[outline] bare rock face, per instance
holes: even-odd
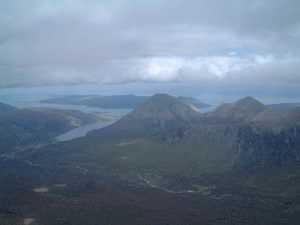
[[[282,166],[292,163],[300,163],[300,127],[292,127],[280,130],[280,132],[275,132],[269,129],[264,129],[248,126],[243,128],[239,129],[238,138],[238,153],[236,163],[236,165],[242,168],[250,169],[257,168],[261,167]]]
[[[238,140],[238,152],[236,164],[243,168],[269,167],[272,166],[282,166],[287,164],[300,162],[300,108],[288,108],[284,107],[280,108],[267,107],[262,111],[260,112],[247,123],[239,128],[237,140]]]

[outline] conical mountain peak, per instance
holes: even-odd
[[[235,103],[236,107],[242,106],[243,107],[247,106],[248,107],[264,107],[264,103],[263,105],[261,102],[254,98],[250,96],[248,96],[246,97],[241,99],[236,102]]]
[[[247,120],[251,119],[259,113],[265,110],[265,105],[260,102],[254,98],[249,96],[244,98],[243,98],[233,103],[228,104],[224,104],[218,107],[212,115],[217,117],[229,119],[234,120]]]
[[[179,100],[175,97],[167,94],[156,94],[148,99],[146,102],[141,105],[128,116],[137,119],[149,119],[170,120],[189,120],[197,113],[189,106],[185,104]]]

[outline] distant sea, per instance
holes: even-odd
[[[56,141],[67,141],[87,135],[91,131],[99,129],[109,125],[128,113],[133,109],[105,109],[96,107],[80,106],[82,105],[53,104],[41,103],[41,100],[49,99],[50,98],[68,95],[110,95],[114,94],[112,91],[99,88],[99,86],[85,85],[78,85],[76,86],[50,86],[42,87],[20,88],[10,88],[0,89],[0,102],[12,105],[19,108],[42,107],[69,110],[77,110],[88,113],[104,113],[112,119],[109,121],[99,121],[92,124],[88,124],[71,130],[56,137]]]
[[[69,95],[90,95],[94,94],[100,95],[109,91],[105,90],[101,90],[100,87],[92,85],[78,85],[74,86],[53,86],[31,87],[22,88],[24,87],[13,88],[0,88],[0,102],[1,102],[13,105],[17,107],[27,107],[46,99],[62,96]]]
[[[92,85],[78,85],[74,86],[52,86],[17,88],[0,88],[0,102],[12,105],[19,108],[42,107],[47,107],[52,108],[63,109],[78,110],[89,113],[96,112],[111,112],[123,114],[131,110],[132,109],[104,109],[96,107],[92,107],[76,105],[69,105],[53,104],[41,103],[41,101],[51,98],[69,95],[113,95],[114,93],[107,88],[105,89],[98,86]]]
[[[101,85],[80,85],[58,86],[27,87],[7,88],[0,88],[0,102],[6,103],[18,107],[27,107],[36,106],[42,100],[43,100],[55,97],[70,95],[120,95],[124,94],[147,95],[152,95],[156,93],[167,93],[175,95],[188,96],[197,98],[201,101],[209,104],[216,105],[225,102],[232,102],[244,96],[240,93],[234,93],[227,94],[203,90],[200,88],[191,87],[187,85],[175,83],[169,84],[158,84],[136,83],[131,83],[127,84]],[[256,98],[257,98],[265,103],[299,102],[300,102],[300,97],[295,96],[288,97],[284,96],[280,97],[278,95],[264,96],[259,96],[251,95]]]

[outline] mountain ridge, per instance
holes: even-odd
[[[228,120],[237,121],[248,121],[252,119],[259,113],[265,110],[266,106],[262,103],[255,99],[255,98],[249,96],[244,98],[240,99],[235,102],[231,103],[227,103],[223,104],[218,107],[210,114],[214,117]]]

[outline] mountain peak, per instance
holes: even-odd
[[[264,106],[261,102],[254,98],[250,96],[246,96],[248,97],[245,97],[235,102],[235,105],[238,106]]]
[[[254,98],[249,96],[244,98],[243,98],[233,103],[228,104],[224,104],[218,107],[212,115],[222,118],[230,119],[235,120],[247,120],[251,119],[259,113],[265,110],[265,105],[260,102]]]
[[[129,116],[140,119],[148,119],[171,120],[176,119],[185,120],[189,120],[191,116],[195,115],[196,113],[192,108],[179,100],[175,97],[167,94],[155,94],[146,101],[130,114]]]
[[[243,98],[239,100],[234,103],[234,109],[238,112],[246,114],[244,115],[256,114],[264,110],[265,109],[265,105],[259,101],[252,97],[248,97],[250,96]]]
[[[164,103],[162,102],[169,103],[170,103],[178,100],[175,99],[177,98],[168,94],[163,93],[159,93],[157,94],[156,94],[149,98],[147,102],[146,100],[146,103],[153,102],[158,103],[156,104],[160,103]]]
[[[126,135],[132,134],[137,135],[158,133],[163,130],[170,129],[175,129],[184,127],[188,126],[193,119],[200,114],[194,110],[188,105],[182,102],[175,97],[167,94],[155,94],[140,105],[133,111],[106,129],[106,131],[113,132],[114,134],[118,132]]]

